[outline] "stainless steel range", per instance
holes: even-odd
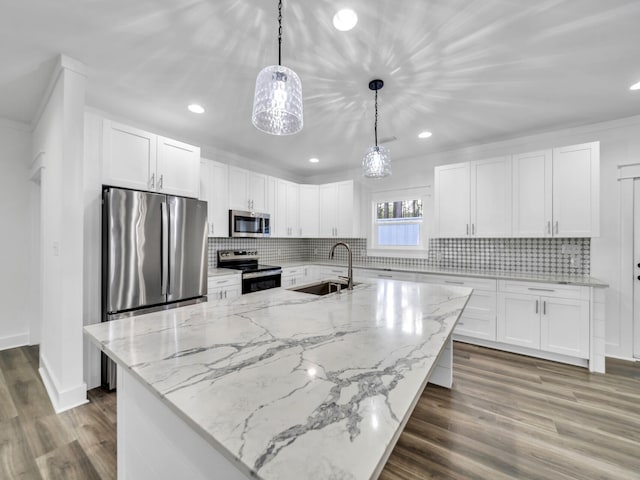
[[[242,293],[245,294],[281,286],[281,276],[282,270],[280,266],[263,265],[258,262],[258,251],[236,250],[218,250],[218,268],[224,268],[242,270]]]

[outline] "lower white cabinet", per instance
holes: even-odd
[[[588,287],[508,281],[499,281],[497,329],[497,341],[508,344],[584,359],[589,358],[590,326],[589,295]]]
[[[496,309],[497,283],[495,279],[489,279],[466,277],[434,275],[419,275],[417,277],[419,281],[440,284],[473,288],[473,292],[454,330],[454,334],[472,338],[492,341],[496,341],[496,321],[497,313]]]
[[[229,275],[227,276],[216,276],[208,278],[208,301],[238,298],[242,294],[241,275]]]
[[[283,288],[287,288],[308,283],[306,280],[305,270],[305,266],[299,266],[297,267],[284,267],[282,270],[281,281],[281,285]]]
[[[589,303],[585,301],[580,301],[557,298],[542,297],[543,302],[540,335],[540,348],[545,351],[582,358],[589,358]]]
[[[535,296],[512,293],[499,293],[499,301],[497,329],[497,340],[504,343],[536,349],[540,349],[540,298]]]

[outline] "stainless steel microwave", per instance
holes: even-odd
[[[270,215],[266,213],[251,212],[247,211],[229,210],[229,237],[266,237],[270,236]]]

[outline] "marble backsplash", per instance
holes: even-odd
[[[208,245],[210,269],[217,265],[217,249],[242,249],[258,251],[261,263],[272,264],[303,261],[318,262],[327,261],[332,244],[338,241],[345,241],[351,245],[355,264],[362,266],[381,264],[468,270],[478,270],[540,274],[590,275],[590,238],[507,238],[485,239],[430,239],[428,258],[366,256],[367,243],[365,238],[305,238],[299,239],[277,238],[253,239],[225,238],[210,238]],[[346,249],[336,249],[336,260],[346,262]]]

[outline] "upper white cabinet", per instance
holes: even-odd
[[[511,190],[510,186],[511,166],[509,157],[500,158],[435,167],[435,214],[436,230],[440,237],[503,237],[511,235]]]
[[[513,236],[518,237],[543,237],[552,235],[552,149],[522,154],[512,156],[513,209],[513,220],[512,224]]]
[[[509,157],[501,157],[493,159],[471,162],[470,167],[470,194],[471,201],[470,212],[471,236],[480,237],[505,237],[511,235],[511,161]]]
[[[319,185],[319,236],[324,237],[351,237],[358,234],[358,229],[354,221],[357,217],[357,210],[355,201],[354,186],[354,181],[335,182],[334,183]]]
[[[228,181],[229,189],[229,208],[235,210],[267,212],[267,177],[263,175],[235,167],[229,166],[229,173]]]
[[[599,142],[590,143],[553,149],[553,235],[560,237],[588,237],[599,236]]]
[[[103,165],[103,184],[198,198],[200,182],[200,148],[156,135],[142,130],[105,119],[103,125],[102,161]]]
[[[300,237],[299,216],[299,185],[285,180],[278,179],[276,191],[276,208],[273,219],[275,228],[273,235],[281,237]]]
[[[210,160],[202,159],[201,168],[200,199],[208,202],[208,235],[211,237],[228,237],[229,210],[228,205],[228,165]]]
[[[593,237],[599,235],[599,142],[583,144],[513,156],[513,235],[520,237]]]
[[[303,237],[317,237],[319,233],[319,185],[299,185],[299,217],[300,235]]]
[[[435,227],[438,236],[447,238],[454,237],[467,237],[470,233],[470,188],[470,163],[461,163],[436,167],[434,171],[435,194],[434,205]]]

